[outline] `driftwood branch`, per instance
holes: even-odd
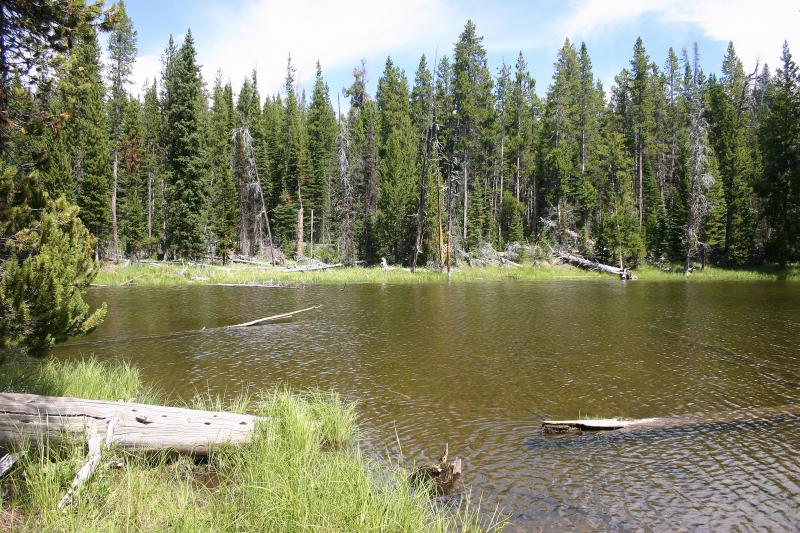
[[[290,312],[266,317],[251,321],[243,323],[232,325],[227,326],[227,328],[236,328],[247,327],[256,325],[260,324],[264,322],[285,318],[304,312],[316,309],[320,307],[320,305],[310,307]]]
[[[102,454],[102,448],[110,445],[113,438],[116,420],[113,416],[107,423],[105,439],[101,439],[96,427],[92,428],[92,433],[88,440],[88,457],[87,461],[81,468],[76,475],[69,490],[59,502],[58,509],[62,510],[71,504],[75,495],[83,484],[89,479],[100,462]]]
[[[4,475],[11,469],[18,459],[22,456],[24,452],[18,453],[9,453],[0,458],[0,478]]]

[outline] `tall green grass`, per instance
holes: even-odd
[[[247,411],[265,418],[257,425],[252,442],[242,447],[229,446],[213,450],[205,462],[165,453],[152,455],[130,454],[114,448],[105,451],[101,466],[80,492],[73,506],[63,513],[55,508],[86,456],[82,442],[27,446],[25,455],[4,482],[10,487],[11,499],[3,503],[1,514],[26,531],[60,532],[65,531],[222,531],[479,531],[502,528],[505,523],[494,515],[485,517],[467,503],[455,509],[440,507],[424,488],[413,488],[401,466],[380,464],[364,456],[355,443],[356,408],[333,393],[297,393],[283,388],[257,394],[243,394],[224,400],[207,394],[198,396],[189,404],[197,408]],[[125,364],[107,364],[89,361],[60,363],[48,362],[23,372],[21,363],[0,368],[3,389],[46,393],[77,392],[107,399],[148,396],[134,368]],[[124,468],[108,467],[110,458],[122,459]]]
[[[144,286],[177,286],[193,284],[254,284],[277,283],[300,284],[403,284],[436,283],[457,282],[517,280],[588,279],[608,278],[607,274],[589,272],[568,266],[483,267],[479,268],[464,267],[453,270],[450,278],[443,272],[422,268],[412,273],[408,268],[396,267],[384,272],[380,267],[347,267],[320,271],[298,272],[281,268],[259,267],[247,265],[215,266],[186,266],[166,264],[153,265],[106,266],[97,276],[94,284],[106,286],[135,285]]]
[[[586,271],[569,265],[550,265],[514,267],[462,267],[454,269],[449,279],[446,273],[422,268],[413,273],[408,268],[394,267],[385,272],[380,267],[347,267],[320,271],[298,272],[285,269],[247,265],[186,265],[171,264],[157,265],[106,266],[98,275],[95,281],[98,285],[114,286],[127,285],[154,286],[177,286],[195,284],[258,284],[273,283],[296,284],[406,284],[518,280],[523,281],[539,281],[573,279],[593,279],[607,280],[615,278],[604,273]],[[745,269],[727,269],[709,266],[702,270],[696,270],[688,277],[684,276],[680,265],[675,264],[668,272],[648,265],[642,265],[634,271],[641,281],[719,281],[786,280],[800,281],[800,265],[790,265],[784,268],[773,265],[767,265]]]

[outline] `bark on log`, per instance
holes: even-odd
[[[171,450],[198,455],[206,455],[210,448],[229,443],[239,445],[249,442],[258,416],[133,403],[46,396],[16,393],[0,393],[0,448],[13,448],[25,442],[61,441],[70,434],[106,434],[110,419],[116,421],[110,441],[126,450],[139,451]]]

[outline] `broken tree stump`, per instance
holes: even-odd
[[[432,482],[437,493],[443,494],[451,490],[462,473],[462,462],[460,458],[456,458],[451,461],[448,461],[449,446],[447,444],[445,451],[437,463],[433,463],[419,467],[411,475],[411,481],[416,484],[427,482]]]

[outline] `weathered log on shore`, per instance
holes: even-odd
[[[741,409],[723,412],[694,414],[664,417],[628,420],[616,418],[604,419],[554,420],[544,420],[541,427],[545,433],[560,433],[574,431],[602,431],[615,430],[630,431],[646,429],[663,428],[689,427],[713,424],[746,422],[772,420],[782,417],[800,417],[800,404],[789,404],[783,406],[748,409]]]
[[[324,270],[342,267],[346,266],[342,263],[336,263],[334,264],[320,264],[316,265],[300,266],[292,268],[287,268],[286,271],[293,272],[303,272]]]
[[[566,252],[554,252],[555,257],[562,260],[588,270],[593,270],[600,271],[619,276],[620,276],[624,273],[620,268],[595,262],[574,254]]]
[[[46,396],[16,393],[0,393],[0,448],[12,449],[26,442],[58,441],[78,435],[108,435],[106,441],[131,451],[149,451],[168,450],[197,455],[206,455],[211,448],[229,444],[241,445],[249,442],[258,417],[250,415],[133,403]]]

